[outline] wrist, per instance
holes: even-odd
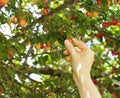
[[[83,81],[83,79],[86,80],[91,81],[91,78],[90,73],[80,72],[76,72],[78,73],[74,73],[76,74],[76,78],[77,78],[81,81]]]

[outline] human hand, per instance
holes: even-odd
[[[91,49],[86,46],[84,42],[77,40],[74,39],[72,44],[71,42],[67,40],[66,39],[64,43],[66,48],[68,49],[66,50],[70,53],[71,59],[71,64],[74,72],[78,75],[79,74],[90,75],[90,71],[94,60],[94,53]]]
[[[84,42],[78,40],[74,40],[73,43],[73,45],[70,41],[66,40],[64,41],[66,42],[64,42],[67,49],[67,52],[70,53],[71,58],[71,62],[73,70],[74,70],[73,77],[74,80],[78,88],[81,98],[102,98],[98,90],[95,86],[90,76],[90,72],[94,59],[94,52],[86,46]],[[77,47],[74,47],[75,46]]]

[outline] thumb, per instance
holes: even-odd
[[[74,47],[70,41],[66,40],[64,42],[65,46],[71,55],[71,56],[77,53],[76,52],[76,51]]]

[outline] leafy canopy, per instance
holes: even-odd
[[[1,0],[0,3],[0,98],[56,98],[79,98],[78,91],[72,78],[72,70],[69,63],[70,59],[70,56],[66,56],[63,51],[65,50],[64,41],[66,39],[76,38],[85,42],[89,47],[95,51],[95,60],[92,69],[91,73],[93,81],[99,89],[100,92],[103,98],[120,98],[120,43],[120,0],[55,0]]]

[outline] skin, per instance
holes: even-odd
[[[94,59],[94,52],[86,46],[84,42],[74,39],[73,43],[72,43],[67,40],[66,39],[64,43],[67,50],[64,50],[68,52],[66,53],[69,53],[71,57],[71,64],[74,72],[73,73],[73,78],[78,88],[78,90],[80,94],[81,98],[102,98],[98,90],[92,81],[90,74],[91,69]],[[77,47],[74,47],[75,46]]]

